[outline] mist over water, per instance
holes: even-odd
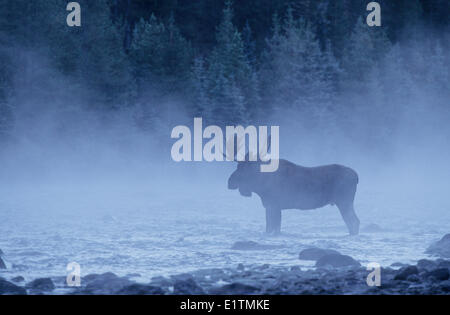
[[[0,248],[7,254],[5,261],[13,267],[4,272],[10,275],[22,275],[29,279],[46,276],[65,276],[67,263],[74,261],[81,265],[82,275],[111,271],[121,275],[139,273],[138,280],[146,281],[153,276],[166,275],[204,268],[234,266],[239,263],[313,266],[297,259],[300,250],[311,245],[336,249],[365,263],[376,262],[386,265],[399,261],[407,263],[426,257],[424,251],[430,243],[450,231],[450,202],[448,196],[450,169],[449,88],[434,89],[436,82],[449,82],[440,76],[448,73],[448,48],[441,52],[444,67],[429,85],[410,84],[407,98],[401,92],[407,83],[394,51],[380,62],[367,90],[350,90],[331,101],[337,118],[332,121],[280,105],[279,109],[250,124],[280,125],[280,157],[304,166],[313,166],[338,163],[357,170],[360,179],[354,207],[361,221],[361,235],[350,237],[336,207],[329,206],[312,211],[284,210],[281,235],[271,237],[264,234],[265,212],[257,194],[248,199],[227,188],[227,179],[237,166],[232,162],[173,162],[169,152],[175,140],[170,138],[170,131],[177,125],[192,123],[193,119],[182,110],[184,100],[175,96],[159,104],[161,118],[157,123],[141,126],[139,105],[107,112],[90,107],[97,94],[87,86],[79,86],[53,69],[44,52],[32,52],[15,46],[14,52],[32,68],[16,64],[14,87],[18,92],[14,101],[14,127],[0,149]],[[406,41],[391,49],[409,56],[408,63],[419,69],[430,65],[430,61],[415,59],[407,54],[419,47],[431,47],[432,39],[412,45]],[[241,239],[280,246],[272,251],[231,251],[232,244]],[[369,112],[355,107],[348,111],[341,108],[358,104],[374,104]],[[143,97],[138,102],[144,104],[153,102]]]

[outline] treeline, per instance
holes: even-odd
[[[113,0],[79,1],[82,8],[82,27],[67,27],[66,22],[66,0],[17,0],[4,2],[0,13],[0,132],[6,133],[14,126],[15,113],[23,103],[58,103],[58,109],[68,106],[71,95],[82,95],[84,107],[101,111],[136,109],[136,121],[143,126],[152,126],[168,110],[166,105],[176,101],[189,118],[199,114],[211,123],[223,124],[255,122],[274,116],[295,117],[289,113],[301,113],[313,127],[364,124],[367,116],[377,123],[371,136],[382,138],[392,132],[401,109],[395,107],[414,97],[417,90],[430,89],[436,95],[448,95],[448,35],[448,0],[381,0],[383,27],[368,27],[365,22],[367,0],[249,0],[232,2],[223,0],[193,1],[161,0]],[[58,79],[51,80],[56,72]],[[35,106],[32,111],[41,110]],[[44,67],[54,72],[44,71]]]

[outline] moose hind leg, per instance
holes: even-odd
[[[357,235],[359,232],[360,221],[357,216],[354,210],[353,204],[347,205],[339,205],[340,204],[337,205],[339,209],[343,219],[349,231],[350,235]]]
[[[281,230],[281,210],[277,209],[266,208],[266,233],[275,234],[279,234]]]

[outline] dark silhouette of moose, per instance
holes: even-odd
[[[351,236],[358,234],[360,222],[355,213],[353,204],[358,182],[358,174],[350,168],[337,164],[314,167],[304,167],[280,158],[278,171],[272,172],[260,172],[260,165],[263,161],[249,161],[247,152],[246,160],[238,163],[237,168],[228,179],[228,188],[233,190],[237,188],[242,196],[250,197],[254,192],[259,196],[266,210],[266,233],[280,234],[281,226],[281,211],[285,209],[295,209],[306,210],[319,208],[328,205],[337,205]]]

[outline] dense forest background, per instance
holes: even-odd
[[[449,0],[379,0],[382,10],[382,27],[370,27],[365,24],[367,0],[247,0],[243,1],[113,0],[79,1],[82,9],[82,27],[66,26],[66,0],[3,1],[0,10],[0,131],[2,142],[20,141],[50,129],[61,135],[68,130],[83,133],[91,121],[119,124],[117,117],[126,117],[126,127],[150,133],[168,142],[171,129],[176,125],[191,122],[194,116],[202,116],[207,124],[280,124],[292,134],[331,140],[325,146],[334,147],[336,136],[377,153],[393,147],[396,139],[403,137],[417,140],[423,135],[444,134],[450,117],[449,96]],[[448,145],[448,136],[432,137],[440,145]]]

